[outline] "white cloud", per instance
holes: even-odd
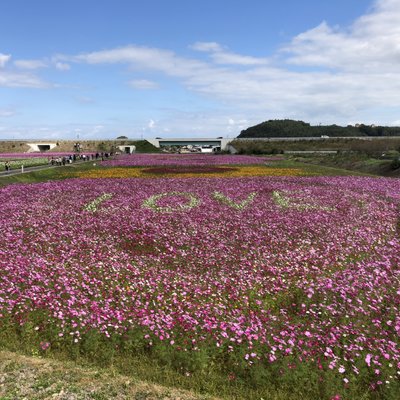
[[[77,62],[84,62],[90,64],[129,64],[132,69],[159,71],[173,77],[189,77],[197,73],[201,69],[207,68],[207,64],[201,61],[180,57],[172,51],[162,49],[137,46],[132,45],[120,48],[89,53],[68,58],[69,60]]]
[[[264,119],[271,117],[291,117],[314,121],[332,121],[338,123],[347,120],[363,110],[387,105],[400,106],[400,73],[395,66],[400,40],[394,41],[400,28],[395,23],[389,24],[393,19],[388,9],[389,0],[380,0],[369,14],[361,17],[348,30],[333,28],[324,23],[315,28],[297,36],[281,53],[285,58],[279,59],[273,64],[266,59],[231,53],[216,42],[199,42],[192,45],[192,49],[209,53],[210,58],[208,62],[194,58],[182,57],[169,50],[137,46],[131,46],[89,53],[69,58],[71,61],[92,64],[127,64],[130,69],[153,73],[154,71],[179,80],[187,89],[204,95],[214,100],[254,115],[264,115]],[[129,82],[133,87],[150,88],[154,84],[144,79]],[[372,50],[362,55],[360,51],[363,45],[372,49],[376,47],[375,55],[369,59]],[[381,49],[376,38],[379,32],[383,43],[390,38],[391,46],[385,44]],[[392,67],[386,66],[386,59],[392,60]],[[372,68],[372,62],[379,63],[380,68]],[[293,69],[292,65],[301,66],[300,70]],[[386,57],[380,57],[387,53],[391,54]],[[277,59],[275,54],[270,59]]]
[[[65,138],[69,138],[75,140],[79,137],[80,140],[89,139],[93,139],[97,140],[101,138],[108,138],[112,139],[116,137],[115,127],[112,127],[100,124],[80,123],[82,124],[75,123],[64,125],[36,125],[34,124],[11,127],[4,127],[3,131],[0,136],[5,139],[22,139],[33,138],[37,139],[44,138],[48,140],[52,139],[53,140]]]
[[[129,86],[136,89],[142,90],[157,89],[159,86],[156,82],[144,79],[139,79],[141,80],[132,80],[128,82]]]
[[[15,115],[15,111],[10,109],[0,109],[0,118],[4,118],[11,117]]]
[[[62,71],[67,71],[71,69],[71,66],[69,64],[58,61],[59,62],[55,62],[55,66],[57,70]]]
[[[233,118],[229,118],[228,121],[228,126],[227,124],[226,130],[228,133],[232,133],[239,132],[245,128],[248,127],[248,121],[247,119],[243,119],[235,120]]]
[[[47,88],[51,86],[39,78],[31,74],[11,72],[11,71],[0,70],[0,87],[29,88]]]
[[[148,126],[149,129],[153,129],[155,126],[155,121],[151,119],[150,120],[147,126]]]
[[[332,87],[336,87],[340,82],[339,78],[328,74],[308,73],[296,73],[278,68],[273,68],[269,66],[257,67],[252,66],[244,69],[222,68],[211,63],[180,57],[170,51],[129,46],[125,48],[96,52],[78,56],[77,60],[92,63],[126,63],[132,67],[147,71],[158,71],[170,76],[178,77],[187,88],[243,107],[275,112],[283,107],[288,108],[313,101],[321,102],[321,96],[327,96],[327,91]],[[348,85],[355,85],[351,78]],[[334,99],[338,98],[340,94],[333,94]],[[326,97],[322,103],[327,102],[328,98]],[[338,104],[342,105],[341,99]]]
[[[7,55],[0,53],[0,87],[19,88],[48,88],[50,85],[42,80],[31,73],[27,72],[16,71],[11,68],[8,63],[11,59],[11,55]],[[35,60],[16,60],[13,65],[19,68],[30,69],[34,69],[40,67],[41,61]]]
[[[188,47],[194,50],[204,52],[218,52],[223,50],[222,46],[219,44],[215,42],[197,42]]]
[[[8,55],[0,53],[0,68],[3,68],[10,59],[11,57],[11,55]]]
[[[47,67],[47,64],[41,60],[18,60],[14,61],[14,63],[15,66],[20,69],[24,69],[33,70]]]
[[[263,65],[268,64],[268,60],[265,58],[259,58],[250,56],[242,55],[231,52],[227,50],[221,45],[215,42],[197,42],[189,47],[192,49],[203,52],[207,52],[211,53],[210,56],[214,63],[218,64],[237,65],[249,66],[254,65]]]
[[[216,52],[211,55],[212,60],[217,64],[234,65],[250,66],[257,65],[264,65],[268,64],[268,60],[264,58],[259,58],[248,56],[233,53],[229,52]]]
[[[292,40],[291,44],[284,49],[290,54],[288,62],[297,65],[333,68],[345,71],[353,71],[359,73],[377,73],[398,72],[400,62],[400,2],[396,0],[380,0],[375,3],[371,12],[357,19],[349,29],[332,28],[324,21],[317,27],[300,34]]]
[[[62,71],[67,71],[71,69],[70,64],[64,62],[58,61],[58,55],[49,59],[47,58],[43,60],[28,59],[24,59],[16,60],[14,62],[15,67],[19,69],[34,70],[48,67],[52,64],[57,70]]]
[[[80,96],[76,97],[76,99],[79,103],[84,104],[91,104],[95,103],[95,100],[93,98],[86,96]]]

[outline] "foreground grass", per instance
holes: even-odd
[[[365,171],[354,169],[347,169],[345,164],[336,163],[338,164],[319,163],[317,162],[313,163],[312,158],[290,158],[277,162],[271,163],[270,167],[283,168],[301,168],[305,174],[309,175],[318,176],[376,176],[377,174],[373,171],[369,170]],[[323,160],[322,156],[320,160]]]
[[[23,174],[11,175],[4,175],[0,176],[0,187],[16,183],[33,183],[50,181],[55,180],[66,179],[72,176],[77,171],[81,171],[90,170],[96,168],[100,168],[96,162],[85,162],[87,163],[74,164],[65,166],[55,167],[51,167],[44,169],[33,171],[27,171]],[[96,164],[95,166],[92,164]]]
[[[382,159],[370,157],[362,154],[340,154],[338,155],[328,155],[320,156],[316,155],[299,157],[295,158],[294,162],[311,165],[312,164],[319,167],[326,168],[331,168],[335,169],[340,168],[348,170],[350,174],[365,174],[389,177],[400,177],[400,168],[393,168],[393,160],[389,159]]]
[[[116,373],[112,368],[107,370],[81,366],[69,361],[60,361],[26,356],[6,351],[0,351],[0,400],[23,399],[39,400],[52,399],[102,399],[106,400],[112,398],[117,400],[128,399],[136,400],[165,399],[198,400],[203,399],[217,399],[213,397],[199,395],[188,391],[173,389],[150,383]]]
[[[198,399],[307,400],[398,400],[399,387],[398,382],[393,382],[390,391],[384,390],[371,391],[363,377],[358,382],[354,381],[349,387],[344,387],[341,377],[329,370],[319,371],[314,364],[297,363],[295,358],[288,358],[285,362],[243,369],[238,368],[234,373],[235,363],[227,359],[227,369],[223,360],[215,360],[211,357],[206,358],[204,351],[184,355],[158,342],[153,351],[146,351],[116,337],[109,339],[95,333],[86,335],[83,339],[83,344],[71,344],[66,340],[46,350],[41,350],[40,340],[33,324],[21,327],[5,323],[0,334],[0,400],[23,399],[57,399],[61,400],[100,399],[179,399],[183,400]],[[129,342],[135,341],[134,335]]]
[[[102,339],[92,341],[89,349],[67,344],[56,350],[41,351],[39,346],[33,342],[33,334],[26,331],[22,334],[23,342],[9,327],[0,336],[0,400],[23,399],[111,399],[183,399],[243,399],[266,400],[296,400],[331,399],[332,388],[323,386],[311,367],[309,371],[299,370],[286,375],[287,379],[279,382],[270,380],[270,371],[263,370],[253,371],[237,376],[223,372],[223,366],[211,362],[194,369],[190,373],[174,366],[176,353],[164,352],[164,360],[160,360],[160,354],[146,354],[141,351],[116,352],[112,342]],[[369,399],[367,392],[363,398],[358,390],[356,397],[349,392],[349,399]],[[185,364],[196,364],[196,360],[190,360],[190,354]],[[59,397],[61,392],[67,397]],[[67,395],[75,394],[75,398]]]

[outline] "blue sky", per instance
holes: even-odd
[[[293,118],[313,123],[348,125],[359,122],[389,125],[400,124],[400,0],[353,1],[337,0],[271,0],[226,1],[156,0],[139,1],[131,0],[51,0],[3,0],[0,7],[0,138],[112,138],[123,135],[133,138],[188,136],[214,136],[235,137],[245,128],[268,119]]]

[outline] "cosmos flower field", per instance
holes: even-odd
[[[279,157],[261,157],[245,155],[230,155],[208,154],[135,154],[133,155],[121,155],[116,158],[117,159],[104,161],[102,164],[106,166],[166,166],[177,165],[182,166],[187,165],[196,166],[203,165],[201,166],[218,165],[259,164],[268,161],[273,161],[279,159]]]
[[[0,243],[0,318],[8,324],[23,327],[30,323],[36,333],[38,350],[45,352],[64,344],[81,347],[93,332],[122,348],[135,334],[136,348],[161,349],[190,358],[202,354],[207,363],[220,364],[232,379],[253,369],[275,370],[280,377],[306,366],[317,374],[335,376],[343,390],[361,380],[372,392],[397,387],[400,373],[400,228],[399,224],[400,180],[358,177],[256,177],[178,178],[74,179],[29,185],[15,184],[0,189],[2,239]]]

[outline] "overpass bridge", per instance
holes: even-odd
[[[197,146],[212,146],[219,147],[223,150],[227,150],[228,143],[232,141],[232,139],[216,138],[164,138],[166,139],[160,138],[156,138],[154,139],[148,139],[146,140],[155,146],[155,147],[159,148],[167,146],[186,146],[190,145]]]

